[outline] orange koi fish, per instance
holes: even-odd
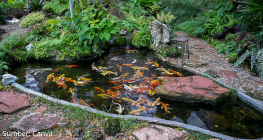
[[[151,62],[157,67],[160,67],[158,66],[160,65],[155,62]]]
[[[110,81],[107,83],[114,84],[122,84],[124,82],[120,81]]]
[[[128,80],[123,80],[123,83],[132,83],[136,81],[134,80],[126,79]]]
[[[101,93],[106,94],[105,91],[98,87],[94,87],[95,90]]]
[[[122,88],[124,86],[122,85],[118,85],[120,86],[111,87],[111,90],[118,90]]]
[[[84,105],[88,106],[93,107],[93,104],[88,104],[83,101],[83,99],[80,99],[80,102]]]
[[[155,75],[153,74],[151,74],[152,77],[156,79],[157,79]]]
[[[132,69],[137,70],[148,70],[150,68],[142,67],[133,66],[132,68],[131,66]]]
[[[103,98],[112,98],[112,96],[111,95],[103,94],[97,94],[97,96],[99,96]]]
[[[69,68],[78,67],[78,65],[66,65],[65,67]]]
[[[78,77],[78,80],[87,81],[91,81],[92,79],[80,77]]]
[[[58,86],[58,88],[62,86],[64,90],[68,87],[67,86],[66,84],[57,84]]]
[[[127,52],[134,52],[138,50],[136,50],[124,50]]]
[[[143,87],[145,88],[141,88],[136,91],[136,93],[141,93],[146,90],[150,89],[150,87]]]
[[[121,73],[122,71],[122,69],[120,65],[116,64],[116,65],[119,69]]]
[[[82,85],[89,82],[90,81],[82,81],[84,82],[80,81],[73,80],[73,83],[76,85]]]
[[[116,93],[112,91],[108,90],[106,90],[108,95],[115,95]]]
[[[137,104],[136,103],[136,107],[140,109],[144,109],[143,108],[141,105]]]
[[[69,78],[64,77],[66,78],[63,79],[67,82],[73,82],[73,79]]]
[[[173,117],[176,118],[175,114]]]
[[[144,74],[144,72],[138,72],[140,73],[136,73],[133,77],[135,78],[142,77]]]
[[[167,106],[169,106],[169,104],[164,104],[166,103],[161,102],[161,110],[163,107],[166,112],[167,113],[165,114],[170,113]],[[170,109],[170,108],[169,107],[169,109]]]
[[[76,99],[74,97],[72,100],[73,103],[77,103]]]
[[[56,73],[52,73],[47,76],[47,80],[45,81],[44,82],[45,85],[50,81],[53,76],[54,78],[54,74]]]
[[[153,81],[152,80],[152,78],[148,78],[144,81],[149,82]]]
[[[154,106],[158,104],[159,106],[161,98],[159,97],[160,98],[156,99],[156,101],[152,103],[151,107],[152,106]]]
[[[162,84],[164,82],[159,82],[159,80],[155,80],[151,82],[150,85],[151,86],[156,86]]]
[[[123,97],[121,98],[125,101],[128,101],[132,103],[136,102],[134,101],[133,100],[128,98]]]
[[[146,81],[143,81],[143,82],[139,84],[139,88],[140,87],[144,85],[146,85]]]
[[[58,68],[54,70],[50,70],[53,71],[57,71],[62,69],[63,68]]]
[[[132,66],[132,64],[123,64],[121,65],[128,66]]]
[[[142,99],[143,98],[139,98],[139,99],[131,104],[131,106],[133,106],[139,103]]]
[[[180,77],[182,77],[185,76],[180,73],[174,70],[170,70],[175,74],[176,74]]]

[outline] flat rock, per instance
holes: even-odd
[[[43,107],[38,109],[34,112],[38,112],[43,113],[47,110],[47,107]]]
[[[140,140],[173,140],[178,139],[183,140],[187,140],[188,138],[188,134],[181,132],[169,127],[160,126],[156,125],[154,125],[152,126],[146,127],[139,130],[133,132],[132,134],[138,138]]]
[[[20,109],[24,107],[30,106],[30,104],[26,95],[23,95],[21,96],[17,94],[15,94],[12,92],[0,92],[0,112],[7,113],[11,113]]]
[[[208,103],[213,105],[217,105],[221,102],[225,100],[229,100],[231,97],[232,92],[228,89],[220,86],[216,83],[208,78],[203,77],[199,76],[191,76],[187,77],[165,77],[163,81],[164,83],[156,88],[156,95],[166,98],[180,101]]]
[[[239,78],[239,76],[237,75],[235,71],[221,70],[217,70],[215,71],[223,77],[223,78],[230,79]]]
[[[188,59],[184,61],[184,64],[190,67],[203,67],[201,66],[206,65],[209,63],[205,62],[204,62],[196,60],[195,60]]]
[[[15,131],[27,132],[31,133],[33,132],[37,132],[41,130],[53,128],[51,127],[56,126],[65,126],[69,121],[63,117],[57,115],[47,114],[43,114],[39,112],[35,112],[37,113],[32,113],[22,118],[17,122],[9,128]]]
[[[13,119],[10,119],[4,122],[0,123],[0,132],[7,131],[6,128],[9,124],[13,122]]]
[[[206,46],[202,44],[195,44],[191,47],[197,49],[202,49],[206,48]]]

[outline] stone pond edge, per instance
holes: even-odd
[[[34,91],[30,89],[24,87],[17,83],[11,83],[13,86],[26,93],[35,95],[46,99],[55,103],[77,107],[87,110],[89,112],[95,113],[96,114],[100,114],[109,117],[117,118],[121,118],[125,120],[133,119],[134,120],[146,121],[151,123],[160,124],[166,126],[176,127],[180,127],[191,130],[201,132],[208,135],[222,139],[233,140],[247,140],[245,139],[240,139],[233,137],[225,135],[215,132],[201,128],[194,126],[182,123],[179,122],[166,120],[152,117],[135,116],[131,115],[120,115],[112,114],[97,110],[88,106],[72,103],[54,98],[46,95],[42,93]],[[260,138],[260,140],[263,140],[263,138]]]
[[[227,85],[226,84],[219,81],[215,78],[214,78],[209,75],[202,72],[201,72],[191,69],[176,65],[172,64],[168,62],[156,52],[153,53],[161,60],[165,63],[171,66],[181,69],[185,70],[198,75],[209,78],[210,79],[217,82],[230,89],[235,89],[237,92],[237,97],[254,108],[263,114],[263,102],[255,99],[249,96],[242,92],[238,91],[238,89],[231,87]]]

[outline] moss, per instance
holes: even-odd
[[[45,15],[41,12],[35,12],[37,13],[32,13],[27,15],[27,16],[22,19],[20,26],[20,28],[23,28],[31,26],[37,23],[42,23],[40,22],[44,21]]]
[[[121,47],[126,46],[127,42],[127,41],[125,37],[117,37],[114,39],[114,43],[117,47]]]

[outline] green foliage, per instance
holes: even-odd
[[[234,11],[236,9],[236,5],[235,5],[230,1],[223,1],[222,3],[218,3],[214,8],[215,9],[213,10],[218,12],[218,16],[221,17],[222,17],[227,14],[234,15],[237,13]]]
[[[251,71],[254,67],[255,66],[257,71],[259,72],[260,78],[263,78],[263,49],[260,50],[260,46],[259,44],[255,45],[257,44],[253,44],[248,47],[251,47],[256,46],[252,51],[248,51],[239,57],[239,58],[235,64],[236,67],[242,63],[248,56],[251,56]]]
[[[217,52],[222,53],[228,55],[233,52],[236,53],[240,51],[241,49],[241,45],[236,46],[238,45],[237,44],[235,41],[231,41],[227,43],[222,43],[216,46],[217,50]]]
[[[263,25],[263,17],[262,19],[263,11],[263,4],[262,0],[249,0],[249,1],[244,4],[246,5],[242,5],[240,10],[241,16],[239,19],[239,20],[243,26],[244,24],[246,28],[245,29],[250,32],[251,31],[259,31],[261,26]]]
[[[223,32],[223,27],[229,27],[233,26],[236,22],[234,19],[234,15],[223,15],[221,18],[219,14],[221,12],[218,12],[218,14],[214,16],[212,17],[214,18],[211,18],[207,19],[205,24],[203,25],[205,25],[205,29],[207,30],[209,35],[216,35],[218,33]]]
[[[5,35],[0,45],[0,50],[2,58],[0,59],[5,63],[1,63],[3,68],[7,70],[8,68],[8,67],[4,65],[8,64],[4,62],[9,62],[13,60],[15,60],[21,62],[27,62],[27,59],[33,56],[31,53],[26,51],[25,47],[29,42],[28,37],[22,34],[19,34],[15,35],[13,34],[9,36]]]
[[[45,29],[49,30],[50,32],[52,28],[54,28],[58,27],[59,20],[55,19],[50,19],[46,21],[43,26],[45,27]]]
[[[4,10],[3,1],[0,5],[0,24],[4,24],[6,19],[5,15],[6,13],[5,8]]]
[[[188,33],[193,36],[205,35],[206,33],[205,26],[204,28],[204,23],[201,21],[195,21],[191,20],[193,21],[187,21],[182,23],[177,26],[177,28],[178,28],[182,31],[184,31]]]
[[[163,10],[160,15],[158,13],[157,15],[157,19],[155,19],[153,16],[153,19],[158,21],[160,22],[164,22],[168,24],[173,20],[176,18],[172,15],[171,14],[170,16],[171,12],[169,12],[166,14],[164,14]]]
[[[118,36],[119,30],[115,27],[120,27],[118,28],[122,29],[122,24],[118,21],[121,21],[115,16],[110,15],[105,13],[105,9],[101,6],[103,5],[98,5],[96,1],[96,8],[95,9],[95,5],[90,6],[86,9],[81,12],[81,13],[74,17],[74,20],[76,24],[76,29],[78,32],[79,42],[84,42],[84,49],[87,50],[91,48],[92,45],[93,51],[95,53],[99,53],[100,55],[103,51],[100,49],[100,46],[104,46],[106,42],[112,39],[115,35],[116,33]]]
[[[32,13],[27,15],[27,16],[23,18],[20,24],[20,28],[23,28],[31,26],[37,23],[40,23],[44,21],[45,17],[45,15],[41,12],[35,12],[37,13]]]
[[[171,58],[173,54],[174,56],[176,51],[176,45],[175,48],[173,45],[172,47],[174,48],[171,49],[171,46],[167,46],[168,47],[160,47],[162,48],[158,49],[159,55],[160,53],[162,57],[166,57],[170,56],[171,53]],[[180,57],[182,54],[179,48],[177,48],[177,57]]]
[[[43,8],[44,4],[44,0],[28,0],[29,2],[28,1],[29,6],[29,10],[31,11],[35,11],[40,10]]]
[[[48,10],[50,9],[53,10],[54,13],[56,14],[60,14],[66,10],[70,9],[69,8],[69,4],[68,1],[65,1],[61,2],[61,0],[52,0],[49,2],[45,2],[45,4],[43,8],[43,9]]]
[[[235,38],[236,40],[236,38],[235,34],[228,34],[230,35],[226,36],[225,41],[228,42],[233,41]]]
[[[137,5],[135,1],[130,1],[132,2],[120,2],[119,4],[120,10],[124,13],[128,14],[132,14],[135,18],[138,18],[147,14],[148,12],[139,5]]]

